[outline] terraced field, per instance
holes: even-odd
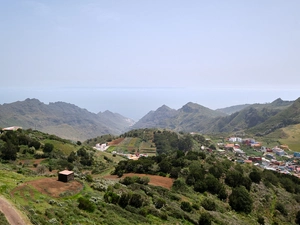
[[[109,142],[110,148],[109,147],[108,152],[117,151],[115,152],[126,153],[133,153],[137,152],[150,155],[154,155],[156,154],[156,150],[155,146],[152,142],[148,141],[142,141],[142,139],[141,138],[137,138],[128,137],[121,139],[117,139],[114,141],[110,143]]]

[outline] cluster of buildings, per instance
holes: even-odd
[[[234,153],[237,159],[236,161],[240,163],[247,163],[256,165],[268,170],[276,171],[282,173],[294,175],[300,178],[300,165],[298,162],[300,159],[300,152],[294,152],[294,154],[288,154],[287,151],[290,148],[286,145],[282,145],[271,148],[266,147],[261,145],[261,143],[249,138],[245,139],[238,137],[231,137],[227,139],[227,144],[218,143],[218,145],[223,147],[227,151],[229,150]],[[241,144],[253,147],[257,151],[262,153],[262,156],[247,156],[245,152],[241,148]],[[277,160],[277,157],[280,157],[280,160]]]

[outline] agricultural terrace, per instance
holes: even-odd
[[[156,153],[156,151],[155,144],[150,141],[142,141],[142,139],[140,138],[127,137],[125,138],[120,138],[113,141],[109,143],[110,146],[108,150],[106,151],[110,152],[115,151],[119,153],[141,153],[151,155],[155,155]]]

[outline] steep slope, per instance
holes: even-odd
[[[172,109],[164,105],[155,111],[151,111],[134,125],[133,128],[165,128],[172,129],[178,131],[185,131],[189,132],[196,131],[200,131],[204,129],[208,121],[213,118],[227,115],[223,113],[215,111],[195,103],[189,102],[181,108],[177,110]]]
[[[0,105],[0,126],[3,127],[17,125],[15,126],[20,126],[26,129],[30,128],[39,130],[60,136],[67,139],[76,140],[85,140],[89,138],[108,133],[115,134],[121,134],[124,130],[116,125],[112,126],[111,118],[109,121],[107,114],[103,119],[102,115],[98,115],[90,112],[85,109],[80,108],[75,105],[63,102],[49,103],[49,105],[43,103],[36,99],[27,99],[24,101],[20,101],[8,104]],[[123,123],[122,127],[124,127]]]
[[[165,105],[164,105],[160,107],[155,111],[151,111],[142,118],[135,124],[134,123],[133,128],[137,129],[142,128],[172,128],[172,129],[176,128],[172,126],[172,122],[171,119],[176,117],[177,113],[177,111]]]
[[[299,124],[300,122],[300,98],[296,99],[293,104],[280,112],[274,116],[269,118],[265,121],[249,130],[249,131],[254,133],[257,135],[265,135],[270,133],[280,128],[286,127],[290,125]]]
[[[239,105],[222,108],[218,109],[215,110],[229,115],[230,115],[234,113],[238,112],[251,105],[249,104],[242,104],[244,105]]]
[[[100,117],[100,121],[107,126],[108,126],[116,130],[118,130],[118,133],[121,133],[125,131],[133,125],[134,125],[135,122],[131,119],[125,117],[117,113],[114,113],[108,110],[107,110],[103,112],[99,112],[98,115]]]
[[[270,118],[276,115],[283,110],[290,106],[294,102],[290,101],[284,101],[281,99],[277,99],[271,103],[261,104],[254,104],[250,105],[242,110],[234,113],[228,116],[220,118],[216,120],[210,122],[205,131],[206,133],[225,132],[233,132],[244,131],[251,128],[263,123]]]

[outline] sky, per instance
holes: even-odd
[[[1,77],[0,88],[0,104],[22,101],[28,98],[36,98],[45,103],[60,101],[71,103],[95,113],[107,110],[118,113],[135,120],[139,119],[151,110],[155,110],[164,104],[177,110],[190,101],[213,109],[248,103],[260,103],[271,102],[279,97],[285,100],[296,100],[300,95],[300,0],[253,0],[249,1],[231,0],[224,1],[178,0],[62,0],[0,0],[0,73]]]

